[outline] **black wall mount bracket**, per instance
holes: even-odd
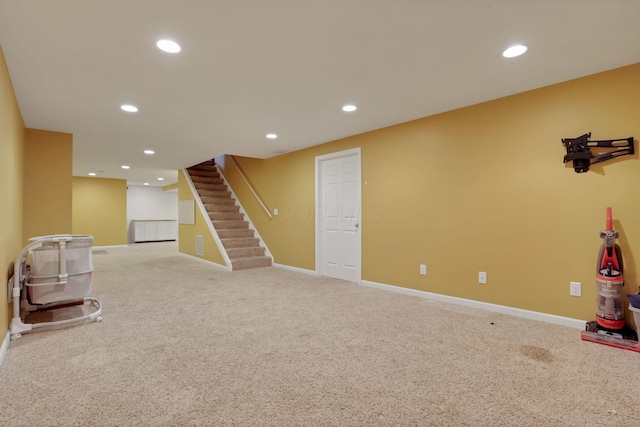
[[[591,134],[590,132],[576,138],[562,138],[562,143],[565,148],[567,153],[564,157],[564,163],[572,162],[575,173],[583,173],[588,171],[590,165],[596,163],[616,158],[621,156],[634,154],[634,137],[618,139],[604,140],[591,140]],[[591,151],[592,148],[610,150],[594,155]]]

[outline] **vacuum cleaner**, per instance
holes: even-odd
[[[587,322],[585,329],[581,334],[582,340],[598,343],[640,352],[640,348],[636,331],[625,324],[625,313],[623,295],[624,280],[623,275],[623,260],[621,248],[616,242],[619,233],[613,229],[612,211],[609,206],[606,211],[606,230],[600,232],[600,237],[603,241],[598,254],[596,274],[597,294],[597,305],[596,320]]]

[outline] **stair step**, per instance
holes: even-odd
[[[211,172],[202,172],[202,174],[195,173],[195,174],[190,171],[190,175],[193,183],[198,183],[223,183],[223,179],[222,179],[217,172],[209,171]]]
[[[258,238],[252,237],[245,237],[241,238],[231,238],[221,239],[222,244],[225,249],[241,248],[258,247],[260,242]]]
[[[212,184],[223,185],[225,181],[221,178],[217,178],[213,176],[196,176],[190,175],[191,177],[191,181],[194,185],[203,184]]]
[[[208,191],[224,192],[228,192],[228,187],[224,184],[202,183],[204,182],[194,182],[194,187],[195,185],[196,190],[201,191],[201,190]]]
[[[201,196],[201,200],[203,200],[203,204],[204,204],[206,208],[206,205],[235,205],[235,201],[234,199],[229,197],[227,198],[210,197],[206,196]],[[204,202],[205,197],[207,199],[207,202]]]
[[[192,174],[200,176],[205,176],[210,173],[217,173],[218,169],[214,166],[211,166],[204,165],[200,166],[192,166],[188,168],[189,174]]]
[[[222,179],[219,173],[212,169],[208,171],[189,171],[189,175],[191,176],[191,180],[195,182],[209,182],[215,179]]]
[[[191,170],[201,170],[211,168],[215,168],[215,162],[209,160],[189,167],[188,169]]]
[[[235,220],[227,221],[223,220],[221,221],[213,221],[213,224],[216,230],[240,229],[249,229],[249,222],[242,220]]]
[[[239,212],[211,212],[210,211],[209,216],[212,221],[231,220],[244,220],[244,214],[243,214]]]
[[[260,257],[264,256],[265,252],[265,247],[248,247],[246,248],[235,248],[227,249],[226,251],[230,259],[234,260],[239,258]]]
[[[203,204],[206,210],[210,214],[216,212],[239,212],[239,206],[231,204],[210,203],[212,198],[208,198],[204,197],[206,198],[202,198]]]
[[[231,192],[229,191],[224,191],[205,189],[198,189],[197,187],[198,194],[202,197],[224,198],[231,198]]]
[[[194,174],[189,173],[190,178],[191,176],[191,183],[192,181],[195,186],[196,182],[205,182],[209,184],[224,184],[224,179],[220,178],[216,178],[207,176],[208,177],[200,176],[202,177],[196,176],[192,175]],[[203,179],[198,179],[198,178],[202,178]]]
[[[254,237],[254,230],[250,229],[217,229],[218,236],[222,239],[226,239],[245,238]]]
[[[194,169],[188,169],[188,172],[192,180],[201,178],[204,179],[221,179],[218,172],[215,168],[211,168],[207,170],[203,169],[192,170]]]
[[[262,256],[258,257],[240,258],[232,260],[232,270],[241,270],[254,268],[272,266],[272,261],[270,257]]]

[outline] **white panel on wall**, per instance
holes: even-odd
[[[186,200],[178,201],[179,205],[179,211],[178,216],[180,224],[195,225],[195,206],[194,208],[195,203],[194,199],[190,199]]]

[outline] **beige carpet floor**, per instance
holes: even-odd
[[[178,255],[175,242],[113,248],[94,256],[93,294],[104,306],[104,321],[35,332],[11,342],[0,372],[0,426],[507,426],[640,426],[640,354],[581,341],[578,330],[365,287],[342,281],[271,268],[229,273]],[[61,315],[82,309],[74,306]]]

